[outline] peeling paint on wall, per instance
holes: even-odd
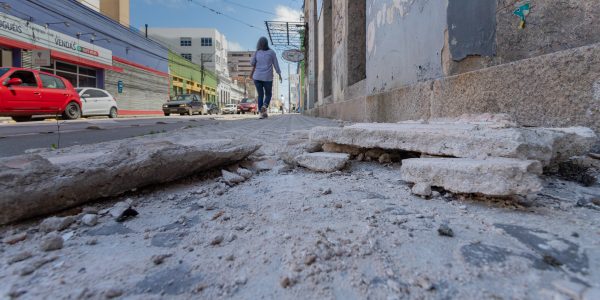
[[[441,60],[441,50],[444,44],[447,24],[447,12],[448,0],[372,0],[367,10],[366,44],[367,48],[367,93],[375,93],[385,91],[421,81],[443,76]]]
[[[496,13],[497,5],[496,1],[449,1],[448,10],[448,24],[450,44],[450,50],[453,60],[459,61],[470,55],[493,56],[496,51]]]

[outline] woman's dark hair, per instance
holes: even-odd
[[[265,51],[270,50],[268,40],[266,37],[262,37],[258,40],[257,47],[257,51],[260,50],[261,50]]]

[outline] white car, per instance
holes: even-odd
[[[237,111],[237,104],[227,104],[226,106],[222,108],[222,114],[235,114]]]
[[[118,114],[118,106],[116,101],[114,97],[108,92],[104,90],[95,88],[78,88],[76,89],[79,94],[81,98],[82,106],[82,116],[100,116],[104,115],[113,118],[117,118]]]

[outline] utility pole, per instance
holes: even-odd
[[[205,102],[206,95],[204,83],[205,79],[205,62],[209,62],[211,60],[205,60],[205,53],[201,53],[201,96],[202,101]]]
[[[291,108],[291,77],[290,64],[288,61],[288,109],[291,113],[292,106]]]

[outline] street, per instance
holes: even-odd
[[[281,158],[289,145],[300,145],[308,141],[308,130],[316,126],[338,128],[341,122],[286,114],[263,120],[233,117],[214,120],[207,118],[120,120],[115,123],[105,120],[75,122],[69,125],[71,130],[83,130],[91,124],[105,126],[105,131],[115,133],[139,123],[143,133],[157,129],[156,122],[171,121],[172,129],[197,125],[199,130],[183,129],[178,134],[182,139],[208,140],[229,137],[240,144],[250,140],[263,146],[246,160],[222,168],[233,172],[250,171],[249,179],[231,185],[220,168],[168,184],[158,184],[130,191],[124,195],[89,203],[50,217],[4,227],[0,230],[2,262],[0,294],[30,298],[74,298],[195,299],[289,299],[294,298],[327,299],[461,299],[507,298],[526,299],[552,298],[561,294],[555,290],[580,293],[599,280],[598,209],[588,200],[600,194],[600,190],[550,176],[533,202],[456,194],[438,189],[429,198],[412,195],[410,184],[399,179],[401,164],[352,160],[345,169],[331,173],[316,172],[284,163]],[[131,205],[137,213],[125,221],[116,219],[114,212]],[[172,133],[167,132],[144,137],[146,143]],[[65,242],[55,246],[46,243],[51,236]],[[36,128],[47,128],[51,125],[27,124]]]
[[[151,134],[163,133],[188,127],[200,127],[215,123],[215,120],[232,120],[253,118],[253,115],[215,115],[213,116],[203,116],[185,117],[181,116],[163,117],[129,118],[110,119],[104,118],[87,119],[70,121],[60,120],[49,120],[24,123],[10,123],[0,124],[0,157],[22,154],[27,150],[36,149],[63,148],[72,146],[103,142]]]

